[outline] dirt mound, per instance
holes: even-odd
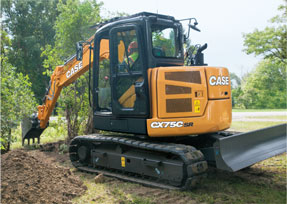
[[[37,158],[37,156],[23,150],[16,150],[7,153],[1,156],[2,163],[1,174],[2,175],[1,192],[2,203],[58,203],[64,204],[71,203],[70,200],[75,197],[80,195],[84,192],[86,188],[81,181],[74,176],[69,169],[58,167],[50,163]]]

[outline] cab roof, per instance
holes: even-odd
[[[162,19],[168,19],[166,20],[176,21],[174,17],[172,16],[165,15],[161,14],[152,13],[148,12],[141,12],[129,16],[119,17],[115,17],[106,21],[102,22],[101,22],[90,27],[90,28],[94,29],[94,28],[98,29],[107,24],[110,23],[118,21],[131,19],[137,17],[144,17],[155,16]]]

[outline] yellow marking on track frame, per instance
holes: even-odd
[[[124,167],[125,167],[125,157],[121,157],[121,166]]]

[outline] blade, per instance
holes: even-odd
[[[241,169],[245,168],[253,164],[266,159],[282,153],[286,152],[286,124],[287,123],[267,128],[257,130],[245,133],[236,134],[228,137],[218,138],[214,145],[215,149],[215,156],[216,164],[217,168],[230,171],[237,171]]]

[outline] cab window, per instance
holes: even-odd
[[[153,25],[151,27],[152,33],[152,37],[153,55],[156,57],[179,58],[179,48],[178,31],[176,28],[163,26],[164,25]]]

